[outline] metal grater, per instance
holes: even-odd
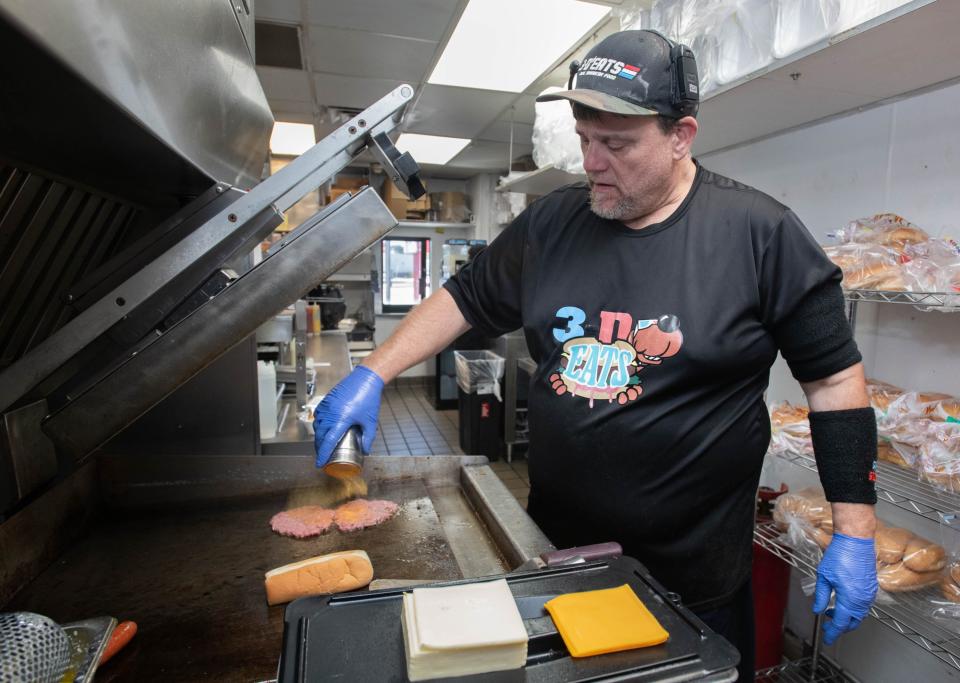
[[[28,612],[0,613],[0,683],[60,683],[69,664],[70,646],[69,639],[61,627],[49,618]]]

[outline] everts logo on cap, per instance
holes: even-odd
[[[635,79],[641,71],[641,67],[633,66],[622,61],[597,56],[586,59],[581,65],[577,73],[578,76],[593,76],[613,79],[617,77],[623,78],[629,80]]]

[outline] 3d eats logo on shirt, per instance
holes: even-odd
[[[563,345],[563,352],[557,372],[547,378],[557,395],[568,394],[588,399],[592,408],[595,399],[615,400],[623,405],[640,397],[643,391],[637,374],[646,367],[660,365],[664,359],[677,355],[684,341],[676,315],[663,315],[658,318],[640,320],[635,323],[629,313],[603,311],[600,315],[600,329],[597,337],[586,336],[582,325],[586,320],[586,315],[582,309],[575,307],[564,307],[557,311],[557,317],[566,321],[565,328],[555,327],[553,331],[554,338]]]

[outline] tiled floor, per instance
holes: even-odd
[[[417,455],[462,454],[458,437],[459,422],[457,410],[435,410],[429,398],[430,386],[413,384],[389,385],[384,392],[380,411],[378,432],[371,455]],[[526,459],[514,456],[512,463],[497,461],[491,463],[491,467],[522,505],[526,506],[529,492],[529,482]]]

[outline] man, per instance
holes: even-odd
[[[601,41],[579,67],[575,87],[547,98],[572,101],[589,182],[562,188],[533,203],[471,264],[411,314],[397,332],[319,406],[316,428],[319,465],[349,425],[363,426],[365,451],[373,442],[382,384],[441,348],[471,325],[494,336],[522,326],[537,368],[530,390],[529,513],[559,548],[614,539],[741,651],[741,678],[752,678],[752,600],[749,581],[755,492],[771,429],[762,396],[779,349],[806,393],[820,477],[833,509],[835,535],[820,565],[814,610],[823,613],[833,591],[837,600],[824,634],[828,644],[863,620],[876,593],[873,463],[876,455],[876,427],[866,394],[861,358],[844,315],[839,273],[791,211],[763,193],[707,171],[689,156],[697,130],[697,78],[692,53],[652,31],[625,31]]]

